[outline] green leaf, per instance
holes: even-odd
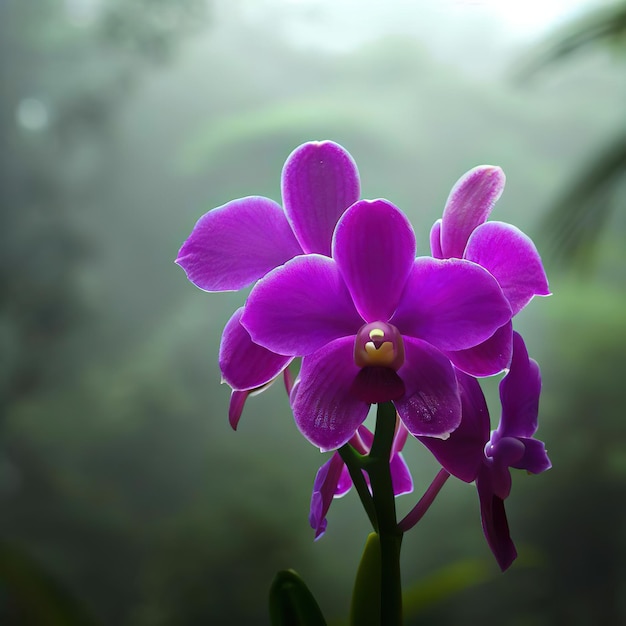
[[[569,57],[574,53],[590,45],[604,44],[609,45],[613,44],[622,45],[626,44],[626,2],[622,1],[612,5],[599,7],[586,13],[577,19],[573,20],[555,33],[531,58],[522,63],[519,73],[520,78],[527,79],[538,71],[555,62]]]
[[[270,619],[272,626],[326,626],[326,622],[320,609],[314,597],[300,576],[293,569],[278,571],[270,589],[269,598]]]
[[[350,616],[350,626],[380,626],[381,599],[381,551],[378,533],[369,533],[357,573],[353,592]]]
[[[552,204],[540,228],[546,241],[546,247],[549,255],[559,262],[581,261],[581,267],[585,264],[597,246],[602,232],[618,202],[618,195],[626,176],[626,132],[621,132],[599,150],[572,178],[572,182]]]

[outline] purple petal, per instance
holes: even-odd
[[[311,353],[337,338],[352,335],[351,342],[364,321],[357,314],[347,289],[333,260],[320,255],[308,255],[298,257],[273,271],[259,281],[249,296],[242,319],[242,323],[254,341],[279,354],[302,356]]]
[[[512,484],[511,474],[508,466],[496,462],[488,463],[491,477],[490,479],[493,492],[496,496],[504,500],[510,495]]]
[[[342,471],[344,464],[339,454],[335,453],[331,457],[325,464],[321,466],[316,475],[313,488],[310,507],[309,522],[311,526],[316,532],[315,539],[320,538],[326,530],[327,524],[326,517],[334,496]]]
[[[537,429],[538,406],[541,387],[541,379],[539,367],[536,362],[528,357],[528,353],[522,337],[514,331],[513,336],[513,355],[510,370],[500,383],[500,397],[502,405],[501,421],[498,430],[499,436],[525,437],[529,438],[533,436]]]
[[[367,427],[363,426],[359,426],[355,437],[350,443],[360,454],[364,455],[369,454],[374,439],[374,435]],[[360,445],[357,444],[357,441],[360,442]]]
[[[408,437],[408,431],[404,425],[401,421],[397,419],[396,422],[396,430],[392,446],[392,455],[399,453],[403,449],[405,444]]]
[[[249,334],[240,322],[244,310],[242,306],[236,311],[227,324],[222,335],[219,353],[219,363],[223,379],[232,388],[238,390],[248,390],[263,386],[278,376],[287,366],[292,358],[276,354],[253,342]]]
[[[505,182],[504,172],[498,167],[485,165],[474,168],[461,177],[454,186],[449,196],[444,209],[441,230],[441,247],[444,258],[462,258],[469,238],[475,228],[486,221],[495,203],[502,193]]]
[[[381,403],[393,400],[402,397],[406,392],[404,383],[395,371],[386,367],[365,367],[360,370],[352,384],[352,390],[355,396],[369,404]]]
[[[286,392],[288,396],[290,396],[295,383],[295,379],[293,374],[288,367],[283,370],[283,380]]]
[[[444,259],[443,253],[441,247],[441,230],[442,220],[438,219],[433,225],[430,232],[430,239],[431,255],[435,258],[440,259]]]
[[[334,497],[338,498],[342,497],[347,494],[350,490],[352,486],[352,480],[348,468],[344,463],[342,470],[335,492]]]
[[[237,290],[249,285],[271,270],[297,255],[302,251],[280,206],[268,198],[253,196],[232,201],[207,213],[199,219],[190,235],[181,248],[176,261],[185,271],[189,280],[201,289],[208,291],[222,291]]]
[[[360,425],[354,435],[349,442],[352,447],[361,455],[367,455],[370,451],[374,436],[372,432],[366,426]]]
[[[461,404],[456,377],[450,361],[434,347],[423,341],[405,337],[406,360],[398,372],[406,387],[406,395],[393,402],[399,415],[409,432],[415,436],[423,435],[442,438],[446,438],[461,422]]]
[[[546,296],[550,294],[547,278],[538,251],[530,238],[514,226],[500,222],[487,222],[476,229],[472,234],[466,247],[465,258],[478,264],[487,269],[497,280],[510,303],[514,316],[536,295]]]
[[[491,376],[500,372],[510,366],[512,355],[512,323],[508,322],[494,333],[489,339],[474,347],[459,351],[450,351],[445,353],[457,368],[473,376],[482,377]]]
[[[471,482],[476,479],[478,472],[484,461],[484,447],[489,438],[490,420],[487,406],[483,393],[477,380],[461,372],[457,372],[462,409],[462,419],[460,425],[451,434],[447,441],[430,437],[419,437],[420,441],[431,451],[441,465],[451,474],[466,482]]]
[[[237,430],[238,423],[241,417],[248,395],[250,395],[250,391],[242,391],[232,390],[229,406],[229,423],[233,430]]]
[[[489,546],[503,572],[508,569],[518,555],[511,538],[503,500],[494,494],[490,481],[489,471],[486,467],[476,481],[479,497],[483,531]]]
[[[426,257],[416,259],[399,306],[391,321],[403,334],[423,339],[441,350],[456,351],[476,346],[492,336],[498,328],[507,323],[511,316],[510,307],[497,282],[489,272],[474,263],[460,259],[439,260]]]
[[[387,321],[395,311],[415,257],[416,247],[415,236],[410,223],[404,214],[392,204],[384,200],[364,201],[355,203],[343,216],[336,227],[333,243],[333,253],[357,309],[366,322]]]
[[[229,408],[229,422],[234,431],[236,430],[248,397],[258,395],[267,389],[274,382],[273,380],[262,386],[249,390],[232,390]]]
[[[347,443],[365,419],[369,410],[369,405],[355,397],[351,391],[352,382],[360,370],[354,363],[353,353],[354,341],[353,337],[344,337],[333,342],[303,359],[300,374],[300,381],[295,388],[291,399],[295,421],[303,435],[312,443],[325,451],[336,449]]]
[[[393,492],[395,496],[407,494],[413,492],[413,483],[410,471],[401,453],[392,456],[390,463],[390,468]]]
[[[336,143],[329,141],[306,143],[297,148],[288,158],[282,171],[282,193],[285,212],[305,253],[317,253],[330,256],[332,235],[337,222],[346,209],[359,199],[360,192],[359,177],[356,165],[349,153]]]
[[[512,467],[525,470],[533,474],[538,474],[551,468],[552,464],[547,454],[544,443],[538,440],[531,438],[518,438],[524,444],[525,448],[524,456],[517,463],[512,465]]]

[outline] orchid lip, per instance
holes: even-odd
[[[405,352],[403,339],[398,329],[389,323],[377,321],[369,323],[361,327],[355,338],[354,356],[355,364],[359,367],[380,367],[389,368],[396,371],[404,364]]]

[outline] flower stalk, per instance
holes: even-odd
[[[374,530],[378,530],[378,522],[373,500],[363,473],[363,467],[364,469],[368,456],[359,454],[350,444],[346,444],[337,450],[347,467],[364,509]]]
[[[390,458],[396,424],[396,409],[391,402],[378,404],[376,427],[374,441],[366,466],[372,487],[372,494],[378,526],[377,530],[380,541],[381,563],[381,626],[402,626],[402,601],[400,559],[400,553],[403,534],[397,523],[395,501],[390,468]]]
[[[378,538],[381,559],[376,559],[380,570],[371,574],[378,578],[379,584],[375,586],[380,590],[380,626],[402,626],[402,602],[400,560],[400,553],[403,533],[397,523],[394,491],[392,481],[390,461],[396,426],[396,410],[391,402],[378,404],[375,434],[369,455],[360,455],[349,445],[343,446],[339,451],[350,472],[351,477]],[[371,584],[368,576],[362,576],[357,579],[354,592],[355,596],[363,595],[362,590],[358,588],[358,584]],[[371,487],[371,494],[363,475],[363,469],[368,473]]]

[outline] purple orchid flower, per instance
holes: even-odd
[[[180,250],[176,261],[185,271],[189,280],[200,289],[211,292],[239,290],[252,284],[268,272],[296,256],[311,253],[330,256],[332,234],[338,220],[345,210],[360,197],[360,185],[357,167],[349,153],[335,142],[306,142],[291,153],[283,168],[281,182],[283,208],[269,198],[254,196],[237,199],[210,211],[201,217]],[[266,388],[290,364],[291,358],[276,354],[254,343],[240,321],[242,312],[239,308],[227,323],[222,336],[219,361],[223,379],[233,389],[229,412],[230,424],[236,428],[247,397]]]
[[[435,258],[462,258],[477,263],[486,269],[496,278],[510,304],[514,316],[536,295],[545,296],[550,295],[547,278],[539,254],[531,239],[513,225],[487,220],[505,185],[505,175],[499,167],[485,165],[474,168],[461,177],[452,189],[445,206],[442,219],[435,222],[430,235],[431,251]],[[495,374],[509,366],[512,349],[512,326],[509,322],[496,331],[493,336],[479,345],[466,350],[445,352],[456,366],[473,376],[487,376]]]
[[[315,531],[315,540],[319,539],[325,532],[327,527],[327,521],[326,517],[333,499],[342,497],[348,493],[353,484],[348,469],[338,452],[334,452],[329,460],[319,469],[315,478],[311,500],[309,520],[311,526]],[[408,436],[408,431],[398,420],[391,451],[390,467],[393,491],[396,496],[411,493],[413,489],[413,483],[409,469],[401,453]],[[365,426],[360,426],[349,442],[360,454],[365,455],[370,452],[374,436]],[[365,471],[365,480],[369,483],[368,475]]]
[[[510,468],[524,469],[533,474],[540,473],[552,467],[543,443],[534,438],[537,428],[538,407],[541,385],[540,371],[536,362],[528,357],[527,349],[521,336],[513,332],[513,352],[510,370],[500,383],[500,395],[502,410],[500,421],[496,430],[489,434],[490,420],[486,402],[478,381],[474,378],[459,371],[457,375],[461,392],[463,415],[461,423],[446,442],[429,438],[420,438],[448,472],[467,482],[476,481],[479,498],[483,530],[488,543],[500,567],[504,572],[518,555],[511,539],[503,501],[510,495],[511,483]]]
[[[415,234],[405,215],[387,200],[355,202],[341,217],[333,234],[332,259],[318,254],[299,256],[267,274],[251,291],[241,321],[254,342],[285,356],[303,356],[299,382],[292,392],[292,407],[297,425],[305,437],[323,450],[334,450],[349,441],[366,417],[371,404],[392,401],[402,421],[411,434],[445,438],[460,424],[461,406],[454,368],[442,350],[461,350],[481,343],[510,319],[511,309],[495,278],[479,265],[462,259],[441,260],[416,256]]]

